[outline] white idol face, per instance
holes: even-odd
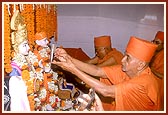
[[[45,39],[37,40],[36,39],[36,43],[39,45],[43,47],[47,47],[49,42],[47,39],[48,38],[43,38]]]
[[[19,53],[24,55],[28,55],[30,48],[27,40],[23,42],[18,46]]]

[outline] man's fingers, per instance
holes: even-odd
[[[78,98],[78,101],[83,105],[81,106],[86,106],[87,105],[87,101],[86,100],[82,98]]]
[[[50,63],[60,66],[61,64],[62,63],[54,60]]]
[[[90,96],[88,94],[84,94],[82,95],[87,101],[91,100]]]

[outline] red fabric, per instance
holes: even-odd
[[[164,98],[164,78],[160,79],[162,78],[157,77],[157,80],[159,85],[160,95],[161,101],[160,106],[161,104],[161,110],[164,110],[164,101],[165,103]]]
[[[107,97],[103,97],[105,96],[100,95],[100,97],[103,107],[105,111],[114,111],[115,109],[115,99],[113,98]],[[111,81],[110,80],[106,78],[107,79],[101,78],[100,79],[101,82],[106,84],[107,85],[112,85]]]
[[[112,57],[114,58],[117,63],[117,64],[121,64],[121,61],[123,57],[123,54],[114,48],[112,48],[112,49],[103,59],[99,59],[98,62],[98,64],[103,62],[107,60]]]
[[[35,40],[41,40],[47,37],[46,33],[44,32],[38,32],[40,33],[36,33],[35,36]]]
[[[67,53],[74,58],[75,58],[81,61],[85,61],[90,59],[90,57],[80,48],[64,48]]]
[[[158,31],[155,36],[155,39],[160,39],[163,43],[164,41],[164,32],[160,31]]]
[[[121,61],[123,57],[123,54],[114,48],[111,50],[112,51],[108,53],[103,59],[99,60],[98,59],[98,63],[101,63],[107,60],[112,57],[116,60],[117,64],[121,64]],[[111,111],[115,109],[115,100],[112,98],[101,96],[100,96],[104,110],[107,111]],[[112,85],[113,84],[109,81],[111,80],[100,78],[100,80],[103,84],[104,83],[108,85]]]
[[[150,63],[151,63],[151,68],[155,70],[153,71],[155,71],[160,74],[164,76],[164,49],[162,50],[155,55],[152,59]],[[159,87],[161,88],[159,88],[161,92],[160,95],[161,93],[161,107],[163,111],[164,105],[164,78],[158,78]]]
[[[152,68],[157,72],[160,74],[164,75],[164,49],[162,50],[155,55],[152,59],[150,63],[151,63],[151,68]]]
[[[132,111],[133,110],[137,111],[154,110],[159,110],[160,108],[160,98],[158,82],[156,76],[153,75],[149,67],[143,71],[140,75],[136,76],[131,79],[123,72],[122,72],[120,64],[115,66],[107,67],[103,67],[103,69],[108,77],[112,83],[116,85],[115,92],[115,98],[116,106],[115,110],[124,111],[128,110]]]
[[[157,47],[158,46],[148,41],[144,40],[141,39],[133,36],[131,36],[126,49],[126,52],[130,53],[131,55],[141,60],[146,62],[150,62],[151,59],[154,54],[155,51]]]
[[[95,47],[106,47],[107,46],[111,47],[111,37],[109,36],[98,36],[100,37],[95,37],[94,39],[94,43]]]

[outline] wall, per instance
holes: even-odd
[[[135,36],[149,40],[151,40],[154,38],[155,34],[158,30],[164,31],[164,5],[162,4],[58,4],[58,40],[57,44],[58,46],[63,45],[63,47],[73,47],[77,48],[79,47],[83,49],[90,57],[94,57],[94,46],[93,41],[95,36],[108,35],[112,36],[112,47],[114,47],[124,53],[124,50],[129,39],[131,35],[135,35]]]

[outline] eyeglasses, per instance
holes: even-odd
[[[102,51],[106,48],[96,48],[95,51],[98,52]]]
[[[164,44],[159,41],[153,40],[152,40],[151,42],[158,45],[160,44]]]

